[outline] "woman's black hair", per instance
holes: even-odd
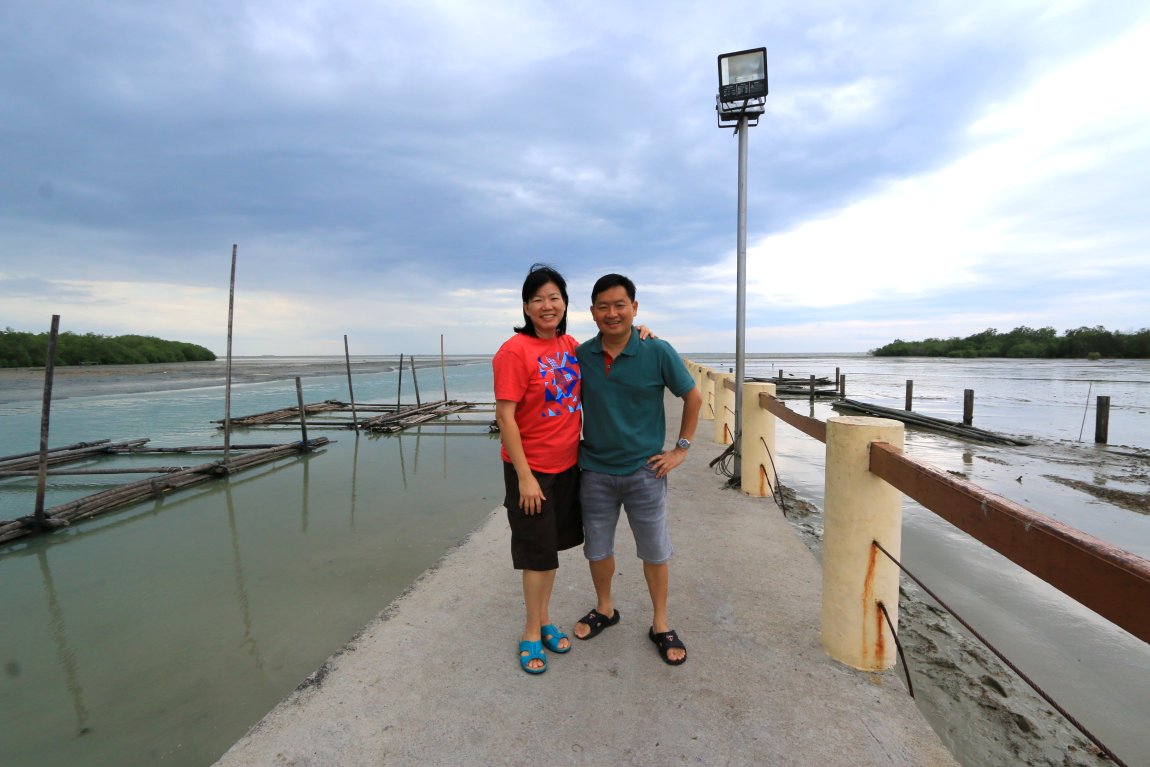
[[[556,335],[560,336],[566,334],[567,320],[567,308],[569,304],[566,282],[560,273],[548,265],[537,263],[532,265],[522,287],[522,299],[525,306],[533,298],[540,288],[549,283],[554,283],[558,288],[565,305],[563,317],[557,327]],[[537,336],[536,330],[524,306],[523,312],[524,326],[513,328],[516,333],[522,333],[533,337]]]

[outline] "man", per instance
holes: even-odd
[[[671,548],[666,509],[667,475],[686,459],[698,420],[701,397],[687,368],[670,344],[656,338],[641,342],[633,326],[638,307],[634,283],[625,276],[611,273],[600,278],[593,287],[591,312],[600,334],[576,348],[582,374],[582,393],[584,404],[584,439],[580,447],[581,497],[585,538],[584,547],[597,597],[597,606],[575,624],[574,633],[580,639],[589,639],[619,622],[620,614],[613,606],[611,587],[615,567],[614,538],[621,506],[625,509],[650,593],[654,615],[649,635],[666,663],[676,666],[686,661],[686,647],[667,621],[667,605]],[[665,428],[664,389],[684,400],[683,415],[674,447],[664,451]]]

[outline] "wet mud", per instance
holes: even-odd
[[[1010,767],[1021,764],[1048,767],[1099,767],[1114,764],[1072,724],[929,595],[904,575],[900,584],[899,639],[908,662],[898,664],[898,678],[905,680],[908,667],[916,705],[961,764],[971,767]],[[823,535],[822,508],[802,497],[802,491],[782,485],[782,504],[788,520],[810,550],[821,560]],[[1008,463],[990,455],[990,462]]]

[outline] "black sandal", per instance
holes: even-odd
[[[613,615],[609,618],[593,608],[583,617],[576,622],[582,623],[588,626],[590,630],[585,636],[574,635],[579,639],[584,640],[592,638],[596,636],[607,627],[615,625],[620,622],[621,614],[617,609],[613,609]]]
[[[649,631],[649,637],[653,643],[655,643],[664,662],[670,665],[680,665],[686,661],[686,648],[684,644],[678,637],[675,631],[673,630],[656,634],[652,627]],[[671,660],[668,656],[668,651],[673,648],[681,648],[684,652],[683,657],[677,660]]]

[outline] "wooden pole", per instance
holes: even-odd
[[[402,382],[404,366],[404,354],[401,352],[399,363],[399,369],[398,384],[396,408],[397,412],[401,409],[402,386]]]
[[[343,335],[345,351],[345,361],[346,365],[350,399],[353,416],[354,428],[357,432],[359,427],[353,388],[352,383],[352,376],[351,372],[349,351],[347,335]]]
[[[809,396],[810,403],[813,407],[815,401],[816,383],[816,376],[813,374],[810,375],[809,386],[810,387]]]
[[[440,335],[440,344],[441,372],[443,384],[443,397],[444,401],[447,401],[448,397],[446,377],[445,367],[444,338],[443,334]]]
[[[295,380],[299,410],[299,415],[302,438],[302,448],[303,452],[308,452],[308,442],[306,422],[306,410],[302,394],[301,378],[297,376]]]
[[[34,528],[41,531],[45,525],[44,503],[46,488],[50,415],[54,374],[54,365],[58,336],[60,315],[53,315],[47,349],[45,367],[45,379],[42,406],[39,463],[37,487],[34,511]]]
[[[1109,420],[1110,400],[1110,396],[1098,396],[1096,402],[1096,421],[1095,444],[1107,444],[1108,440],[1108,428]]]
[[[904,409],[910,413],[913,409],[913,380],[911,379],[906,380],[905,397],[905,405]]]
[[[231,395],[232,346],[233,336],[234,304],[235,280],[238,244],[233,244],[231,264],[227,332],[226,368],[225,381],[224,447],[223,461],[226,465],[229,458],[230,448],[230,439],[231,419],[230,415]]]
[[[411,367],[413,383],[416,399],[416,405],[420,407],[421,403],[416,371],[416,367],[413,356],[409,358],[409,363]]]
[[[973,422],[974,389],[964,389],[963,425],[971,426]]]
[[[838,380],[839,386],[839,398],[841,399],[845,398],[846,394],[846,385],[847,377],[845,373],[840,375]]]

